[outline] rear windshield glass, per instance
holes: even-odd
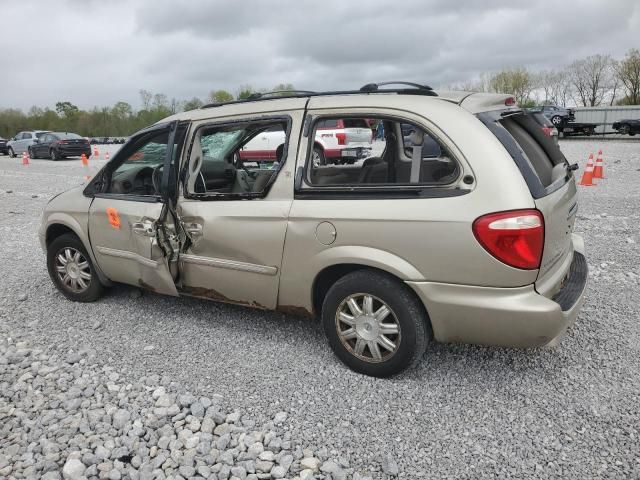
[[[478,115],[505,147],[514,158],[525,179],[531,188],[531,172],[539,181],[540,186],[545,189],[561,178],[568,178],[564,165],[567,163],[554,138],[545,131],[540,123],[536,121],[532,114],[520,112],[515,114],[505,115],[487,113]]]
[[[72,133],[61,133],[56,135],[62,139],[81,139],[83,138],[79,135]]]

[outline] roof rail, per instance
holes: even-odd
[[[317,92],[305,90],[295,90],[275,91],[262,93],[257,92],[244,99],[234,100],[228,102],[212,103],[204,105],[200,108],[209,108],[252,101],[321,96],[338,95],[343,95],[389,93],[436,96],[437,95],[430,86],[410,82],[396,81],[390,81],[388,82],[374,83],[366,84],[358,90],[333,91]],[[387,85],[401,85],[412,88],[395,88],[381,89],[378,87]]]
[[[384,90],[380,90],[379,86],[394,85],[400,85],[412,87],[417,91],[414,93],[417,93],[436,96],[435,92],[433,92],[433,88],[429,86],[415,83],[411,82],[399,81],[386,81],[388,82],[372,83],[367,84],[360,88],[361,92],[365,93],[386,92],[384,91],[397,92],[402,91],[402,93],[408,93],[412,91],[408,89],[403,89],[399,90],[395,89]]]
[[[278,91],[264,92],[257,92],[253,93],[245,99],[249,101],[265,98],[269,98],[273,96],[278,97],[304,96],[311,95],[317,93],[317,92],[305,90],[276,90]]]

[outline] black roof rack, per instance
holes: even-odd
[[[246,98],[247,101],[252,101],[261,99],[265,98],[269,98],[273,96],[280,98],[284,97],[297,96],[305,96],[317,93],[318,92],[303,90],[277,90],[279,91],[263,92],[257,92],[253,93]]]
[[[259,101],[290,98],[300,98],[321,96],[342,95],[390,93],[432,96],[438,96],[430,86],[410,82],[396,81],[388,81],[390,82],[372,83],[366,84],[358,90],[327,91],[323,92],[318,92],[303,90],[296,90],[265,92],[263,93],[257,92],[244,99],[218,103],[213,103],[207,104],[201,107],[202,109],[231,104],[235,104],[253,101]],[[389,85],[401,85],[406,88],[388,88],[380,89],[379,87]]]

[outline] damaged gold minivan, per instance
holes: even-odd
[[[96,301],[114,281],[169,295],[187,295],[288,313],[320,316],[332,349],[345,364],[358,372],[383,377],[398,373],[421,358],[430,340],[524,347],[555,344],[577,316],[583,301],[587,272],[582,239],[572,232],[578,204],[573,169],[551,138],[508,95],[434,91],[428,87],[404,83],[395,88],[372,83],[356,91],[317,93],[291,92],[286,96],[257,95],[247,100],[207,106],[173,116],[134,135],[84,188],[80,187],[55,196],[46,207],[39,233],[52,281],[67,298],[77,301]],[[317,161],[321,135],[336,135],[328,144],[348,145],[337,152],[346,159],[330,163]],[[323,127],[337,123],[354,126],[337,132]]]

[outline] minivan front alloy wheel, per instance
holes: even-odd
[[[64,234],[53,240],[47,248],[47,266],[50,277],[60,292],[72,301],[91,302],[102,296],[104,288],[96,274],[91,260],[79,238],[72,234]]]

